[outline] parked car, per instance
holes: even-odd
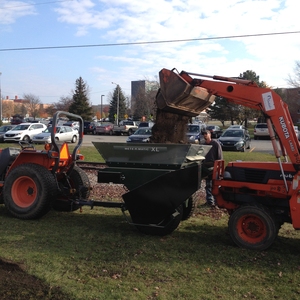
[[[245,149],[250,149],[251,145],[251,138],[249,133],[248,130],[242,129],[226,129],[228,130],[224,131],[220,138],[218,140],[221,145],[223,151],[240,151],[244,153]]]
[[[114,135],[113,134],[113,128],[114,124],[110,122],[101,122],[103,123],[98,123],[96,127],[96,134]]]
[[[299,126],[294,126],[294,127],[298,140],[300,140],[300,133],[298,127]]]
[[[255,125],[253,133],[254,135],[254,140],[258,140],[260,138],[269,138],[270,136],[270,134],[268,128],[267,123],[259,123]]]
[[[221,136],[223,132],[223,131],[219,126],[215,125],[208,125],[210,126],[206,126],[206,129],[210,131],[211,133],[211,137],[213,138],[217,138]]]
[[[138,128],[145,127],[151,127],[149,128],[153,127],[154,123],[153,121],[149,121],[145,122],[140,122],[138,126]]]
[[[187,139],[187,142],[192,144],[197,143],[199,143],[199,138],[201,144],[204,140],[203,136],[201,133],[202,128],[203,130],[203,125],[201,124],[188,124],[187,129],[186,135]],[[201,142],[201,136],[203,140]]]
[[[63,126],[69,126],[75,130],[79,131],[79,122],[77,121],[68,121],[64,123]]]
[[[12,129],[6,132],[4,136],[4,141],[7,142],[13,141],[17,142],[18,141],[25,141],[29,142],[32,138],[32,137],[45,130],[48,127],[44,124],[42,123],[22,123],[18,125],[17,125]]]
[[[84,121],[84,134],[89,134],[87,133],[96,134],[96,126],[99,125],[95,122],[91,121]]]
[[[17,125],[25,122],[24,117],[22,115],[16,114],[17,115],[13,115],[11,119],[11,125]]]
[[[4,125],[0,127],[0,142],[4,142],[4,136],[6,132],[14,128],[17,125]]]
[[[69,142],[74,143],[78,140],[79,136],[78,130],[73,129],[69,126],[58,126],[56,127],[55,140],[58,142]],[[53,129],[53,127],[51,126],[46,128],[43,132],[36,135],[32,137],[32,143],[43,144],[47,143],[51,143],[51,133]]]
[[[151,127],[144,127],[137,129],[134,133],[127,138],[126,142],[129,143],[148,143],[150,140],[150,136],[152,135],[152,131]]]
[[[248,129],[243,125],[231,125],[226,129],[246,129],[244,130]]]

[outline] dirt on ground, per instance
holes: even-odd
[[[35,277],[26,273],[20,265],[0,259],[0,299],[3,300],[38,300],[42,299],[49,300],[47,299],[56,300],[66,300],[70,298],[63,294],[60,288],[52,287]]]

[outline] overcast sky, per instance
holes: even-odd
[[[0,64],[2,96],[12,98],[30,93],[38,96],[43,103],[58,102],[61,96],[70,96],[80,75],[90,88],[90,100],[93,105],[100,104],[102,94],[105,104],[108,95],[116,87],[112,82],[119,84],[126,96],[131,96],[131,80],[155,80],[162,68],[182,70],[209,75],[236,76],[248,70],[252,70],[271,87],[288,87],[286,79],[289,74],[294,74],[295,61],[300,59],[299,1],[295,0],[238,0],[153,0],[149,1],[133,0],[22,0],[0,0]],[[13,50],[15,49],[38,48],[48,47],[47,49]],[[286,34],[273,34],[271,33],[299,32]],[[67,48],[62,46],[81,46]],[[166,41],[160,44],[152,42]],[[91,45],[94,47],[80,47]]]

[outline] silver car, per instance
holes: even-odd
[[[69,126],[58,126],[56,127],[55,140],[58,142],[69,142],[74,143],[78,140],[79,136],[79,135],[78,131],[73,129]],[[52,127],[47,127],[43,132],[39,134],[34,136],[32,139],[32,143],[40,144],[51,143],[51,135]]]
[[[126,142],[129,143],[148,143],[150,142],[150,138],[152,134],[152,128],[150,127],[142,127],[138,129],[137,129],[134,134],[131,135],[127,138]]]

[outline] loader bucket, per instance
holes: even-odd
[[[193,86],[189,83],[181,76],[173,71],[166,69],[162,69],[159,73],[160,85],[160,89],[156,97],[156,102],[159,109],[173,113],[177,114],[181,114],[192,117],[199,115],[199,114],[214,102],[215,96],[211,94],[205,89],[197,86]]]

